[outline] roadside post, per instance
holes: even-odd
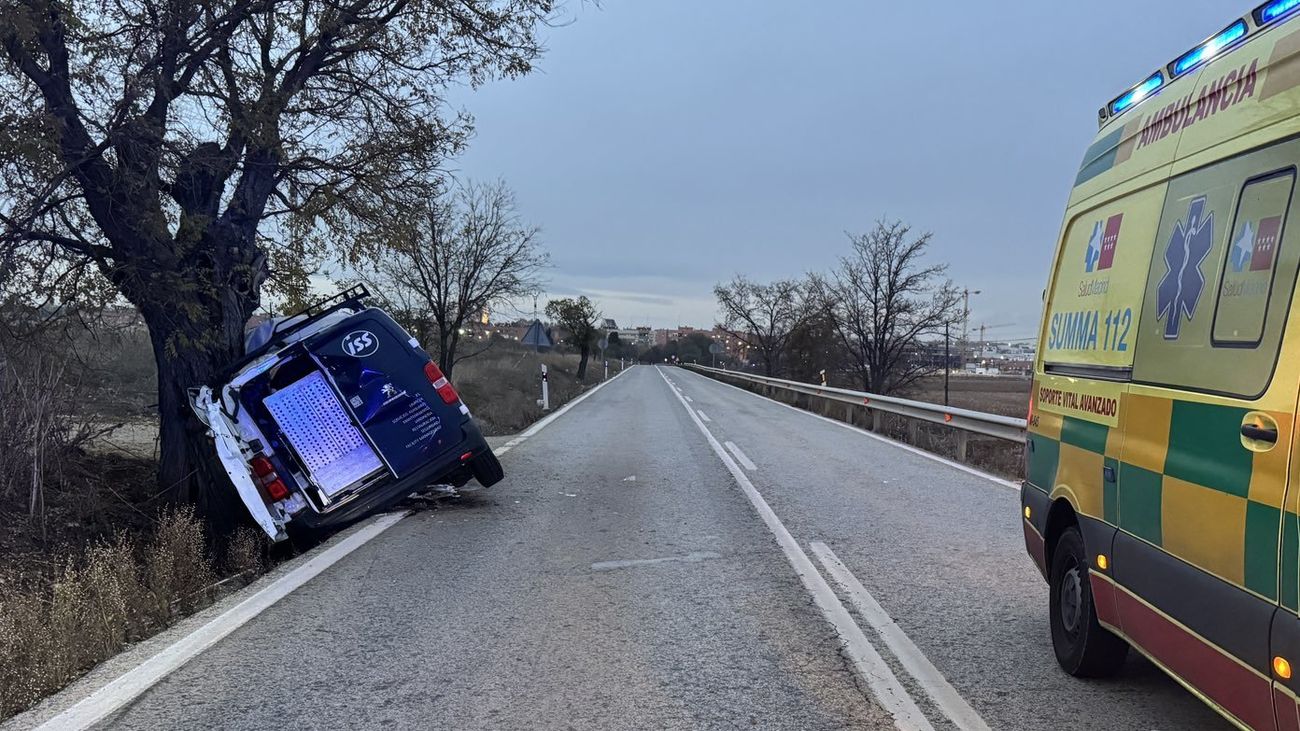
[[[548,368],[544,362],[541,366],[541,392],[542,396],[540,401],[543,411],[549,410]]]
[[[604,375],[603,380],[608,378],[608,361],[605,356],[605,352],[609,344],[608,337],[606,336],[601,339],[598,343],[602,360],[604,365]]]

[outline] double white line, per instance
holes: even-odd
[[[716,438],[660,368],[655,367],[740,487],[774,537],[815,603],[840,636],[843,650],[870,688],[877,701],[892,717],[899,731],[934,731],[934,727],[853,618],[829,584],[752,483],[741,467]],[[960,695],[825,544],[814,543],[810,546],[828,572],[844,589],[865,621],[869,623],[937,708],[960,730],[988,731],[989,727],[978,714]]]

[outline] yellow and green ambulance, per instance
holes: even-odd
[[[1027,477],[1022,492],[1023,529],[1029,552],[1050,584],[1050,629],[1056,657],[1066,671],[1083,677],[1114,673],[1132,647],[1242,728],[1300,731],[1300,561],[1300,480],[1295,423],[1300,382],[1300,187],[1300,0],[1273,0],[1242,17],[1110,102],[1100,113],[1100,130],[1076,177],[1050,277],[1030,408]]]

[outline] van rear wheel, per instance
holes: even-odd
[[[504,478],[504,469],[495,454],[489,449],[471,461],[470,468],[475,479],[484,487],[490,487]]]
[[[1072,526],[1063,532],[1056,545],[1053,555],[1050,576],[1050,622],[1053,645],[1058,663],[1069,674],[1078,677],[1105,677],[1113,675],[1123,666],[1129,647],[1124,641],[1101,626],[1098,621],[1088,573],[1087,556],[1079,528]]]

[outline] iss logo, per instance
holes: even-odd
[[[361,358],[370,356],[377,352],[379,343],[375,335],[368,331],[353,331],[345,336],[341,345],[344,352],[353,357]]]
[[[1184,315],[1189,322],[1194,317],[1198,301],[1205,288],[1205,279],[1200,268],[1213,247],[1214,212],[1206,212],[1207,198],[1203,196],[1191,201],[1186,221],[1178,221],[1163,254],[1167,270],[1157,289],[1157,317],[1165,319],[1164,337],[1168,340],[1179,339]]]
[[[1104,224],[1100,221],[1096,223],[1088,244],[1085,256],[1085,271],[1090,274],[1097,271],[1110,269],[1113,265],[1123,219],[1123,214],[1118,214],[1109,218]]]

